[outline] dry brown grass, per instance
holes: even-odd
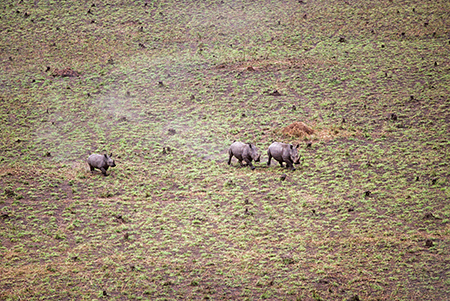
[[[328,141],[340,137],[344,137],[357,136],[360,134],[358,132],[350,131],[341,126],[321,127],[316,125],[315,123],[311,126],[310,126],[303,122],[295,122],[281,129],[281,133],[286,136],[290,138],[294,138],[307,141],[307,140],[314,141]]]
[[[302,138],[306,136],[307,135],[312,135],[314,132],[314,130],[303,122],[295,122],[282,129],[282,133],[291,136]]]

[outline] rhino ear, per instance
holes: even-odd
[[[248,144],[251,150],[252,146],[251,143],[248,143]]]
[[[300,145],[301,144],[297,144],[296,148],[298,149]]]
[[[293,145],[291,143],[290,145],[290,149],[293,149]]]
[[[104,157],[107,158],[108,158],[107,154],[104,154]]]
[[[112,153],[111,152],[109,156],[112,157]]]

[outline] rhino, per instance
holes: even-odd
[[[114,161],[111,157],[112,157],[112,152],[109,156],[106,154],[102,155],[98,154],[93,154],[88,157],[87,161],[89,165],[92,174],[95,168],[100,169],[103,175],[107,177],[106,171],[107,171],[109,167],[115,167],[116,165]]]
[[[243,162],[242,161],[246,162],[248,166],[250,166],[253,171],[255,168],[252,163],[253,159],[256,162],[260,162],[260,154],[256,146],[250,143],[237,142],[233,142],[235,143],[232,143],[228,151],[229,155],[228,165],[232,164],[231,163],[231,160],[233,156],[237,158],[241,166],[243,166]]]
[[[272,157],[279,162],[283,168],[283,162],[286,162],[286,168],[290,168],[291,170],[295,170],[294,164],[299,164],[299,158],[298,149],[299,145],[295,146],[291,144],[282,143],[278,142],[274,142],[269,146],[268,151],[268,160],[267,165],[270,166],[271,161]]]

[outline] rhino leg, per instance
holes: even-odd
[[[229,151],[229,156],[228,165],[231,165],[231,160],[233,156],[234,155],[230,152]]]
[[[284,161],[279,161],[280,166],[283,167],[284,167],[283,162]]]
[[[95,168],[93,166],[89,165],[90,166],[90,170],[92,174]]]
[[[286,161],[286,168],[289,169],[289,168],[294,171],[295,169],[295,168],[292,162],[288,161],[287,163]]]
[[[107,176],[106,171],[108,170],[102,167],[100,169],[103,175],[106,176]]]
[[[251,160],[246,159],[244,160],[247,164],[247,166],[250,166],[253,171],[255,169],[255,165],[254,167],[251,161]]]
[[[270,166],[271,161],[272,157],[271,153],[270,152],[269,150],[268,155],[268,159],[267,166]]]

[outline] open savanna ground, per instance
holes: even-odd
[[[136,1],[17,1],[7,0],[0,2],[0,300],[261,300],[448,300],[450,292],[450,4],[447,0],[427,1],[334,1],[330,0],[276,1],[211,1],[140,0]],[[274,161],[268,167],[266,149],[274,141],[298,144],[301,159],[294,172],[282,168]],[[228,165],[228,146],[234,141],[253,142],[263,154],[254,171],[234,160]],[[117,166],[109,169],[106,177],[96,170],[92,175],[86,161],[90,153],[112,153]],[[302,132],[301,124],[314,131]]]

